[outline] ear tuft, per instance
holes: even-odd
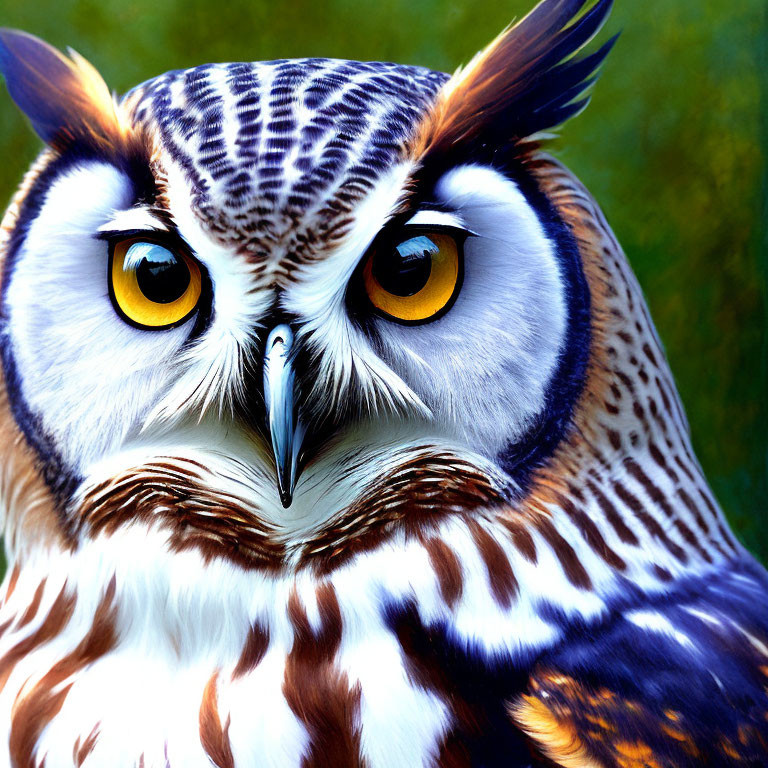
[[[591,54],[579,56],[579,52],[599,31],[611,10],[613,0],[598,0],[580,16],[588,0],[542,0],[524,19],[507,29],[448,81],[438,95],[433,109],[422,125],[412,148],[415,157],[473,143],[494,146],[514,144],[561,124],[584,108],[590,99],[584,94],[596,79],[595,73],[615,42],[617,35]]]
[[[83,57],[70,49],[68,57],[38,38],[23,32],[0,28],[0,69],[6,81],[9,92],[14,101],[30,121],[37,134],[47,143],[58,150],[75,143],[81,143],[100,151],[114,150],[124,139],[126,132],[119,110],[106,84],[95,68]]]

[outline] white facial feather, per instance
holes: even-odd
[[[202,415],[210,406],[218,406],[219,413],[232,404],[233,396],[243,396],[244,367],[257,352],[254,342],[262,320],[272,301],[272,294],[269,290],[254,291],[248,263],[244,259],[235,257],[231,250],[215,242],[203,229],[191,208],[191,192],[180,168],[170,163],[167,172],[167,193],[176,226],[197,257],[205,266],[210,276],[213,292],[212,318],[204,333],[186,348],[180,362],[181,375],[148,416],[145,426],[187,416],[190,412]]]
[[[427,423],[409,424],[400,422],[362,423],[326,449],[308,465],[299,479],[293,502],[288,509],[283,508],[277,495],[271,459],[262,444],[235,422],[208,414],[200,421],[177,422],[172,429],[144,433],[130,437],[119,452],[84,467],[85,480],[75,495],[75,504],[82,503],[84,496],[94,488],[129,471],[134,480],[142,480],[142,471],[136,469],[173,456],[181,471],[188,469],[200,476],[204,487],[215,488],[219,493],[240,499],[291,548],[310,540],[320,528],[342,514],[365,489],[395,471],[402,463],[427,451],[434,454],[447,453],[483,471],[500,490],[505,484],[505,477],[482,456],[470,451],[458,452],[451,440],[431,429]]]
[[[112,165],[92,162],[73,167],[53,182],[38,215],[32,221],[13,270],[7,293],[8,330],[24,399],[47,433],[52,435],[64,461],[76,471],[96,457],[118,447],[130,429],[141,420],[174,373],[174,356],[184,342],[190,324],[158,334],[135,329],[119,318],[111,305],[107,284],[108,244],[94,236],[102,225],[130,203],[130,181]]]
[[[324,395],[335,381],[341,392],[357,370],[366,387],[385,391],[385,386],[406,402],[424,403],[420,412],[464,444],[493,457],[513,440],[521,437],[543,407],[547,386],[555,369],[566,329],[565,299],[554,245],[547,237],[536,214],[515,184],[490,168],[463,166],[446,174],[436,186],[437,201],[451,211],[419,211],[410,222],[425,225],[460,224],[473,233],[465,244],[465,281],[454,306],[439,320],[410,328],[379,317],[375,320],[382,347],[375,351],[365,335],[348,318],[343,300],[349,277],[385,220],[384,213],[395,205],[408,168],[402,168],[385,179],[359,212],[356,231],[339,251],[304,270],[286,296],[285,305],[302,316],[302,329],[322,353],[327,373],[315,387]]]
[[[376,354],[364,333],[349,318],[345,300],[349,282],[362,257],[397,205],[412,169],[409,163],[397,165],[379,180],[375,188],[357,208],[353,228],[341,246],[321,260],[304,266],[297,272],[293,283],[288,287],[282,300],[282,307],[300,317],[299,334],[320,361],[320,376],[313,386],[310,398],[332,411],[343,408],[346,399],[361,400],[367,405],[367,415],[380,416],[393,413],[429,415],[429,411],[414,392],[389,365]]]
[[[516,185],[492,169],[467,165],[448,172],[436,185],[436,200],[457,214],[473,234],[465,241],[464,283],[451,311],[435,321],[412,328],[377,319],[384,357],[429,407],[438,421],[455,426],[457,433],[471,446],[493,456],[524,434],[544,405],[545,392],[556,366],[566,327],[565,302],[554,243],[548,239],[537,216]]]
[[[64,462],[76,472],[119,448],[129,432],[193,412],[202,413],[211,405],[224,406],[242,392],[243,364],[254,351],[252,341],[270,296],[250,290],[247,266],[205,235],[189,209],[189,203],[170,172],[170,192],[184,236],[210,274],[214,292],[213,317],[205,333],[185,347],[194,319],[177,328],[156,332],[133,328],[116,315],[108,294],[108,246],[95,236],[102,230],[154,222],[143,209],[130,209],[130,182],[119,170],[109,164],[89,162],[74,167],[54,181],[20,251],[8,290],[9,331],[24,398],[48,434],[52,436]]]
[[[370,244],[395,209],[413,168],[405,162],[387,173],[357,209],[353,229],[338,249],[300,269],[283,296],[282,308],[299,316],[298,333],[321,365],[306,406],[320,416],[345,410],[352,387],[363,417],[389,414],[433,423],[433,429],[491,457],[522,435],[542,408],[547,385],[555,367],[565,328],[565,309],[554,246],[516,185],[489,168],[464,166],[447,173],[436,186],[437,201],[446,211],[418,211],[412,221],[461,224],[473,233],[465,244],[465,281],[453,309],[437,321],[410,328],[377,317],[378,350],[348,315],[346,301],[349,280]],[[212,405],[221,410],[242,396],[245,366],[257,359],[256,336],[274,297],[268,288],[254,289],[247,261],[211,239],[191,210],[191,191],[181,169],[171,163],[167,169],[167,195],[177,228],[210,275],[213,293],[211,322],[200,336],[184,346],[193,321],[170,331],[148,332],[126,325],[113,311],[107,293],[107,247],[94,233],[130,219],[129,182],[110,165],[91,163],[77,167],[56,180],[26,239],[9,290],[14,349],[27,402],[60,447],[64,460],[76,470],[119,448],[129,431],[201,414]],[[139,208],[131,216],[148,217]]]

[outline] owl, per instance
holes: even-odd
[[[734,538],[692,452],[687,421],[640,289],[599,208],[578,180],[546,151],[547,132],[580,111],[612,42],[589,45],[609,14],[610,0],[545,0],[452,76],[396,64],[317,59],[203,65],[154,77],[117,100],[89,62],[18,31],[0,31],[0,65],[10,95],[46,146],[22,183],[2,221],[0,483],[8,568],[0,595],[0,765],[16,768],[481,768],[649,768],[765,765],[768,761],[768,575]]]

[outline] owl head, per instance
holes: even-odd
[[[65,56],[34,37],[7,30],[0,33],[0,64],[11,95],[46,145],[10,207],[2,227],[2,363],[5,387],[4,487],[11,549],[44,539],[67,546],[138,523],[166,530],[170,544],[269,568],[339,562],[370,536],[377,542],[399,526],[424,526],[436,515],[513,507],[550,478],[584,466],[590,445],[619,458],[655,431],[646,407],[616,393],[612,365],[626,362],[630,382],[662,378],[672,431],[685,433],[684,420],[635,284],[584,191],[539,149],[545,132],[583,109],[597,69],[614,41],[582,54],[609,12],[609,0],[546,0],[451,77],[416,67],[320,59],[210,65],[166,73],[115,99],[93,67],[74,51]],[[640,351],[617,351],[624,333]],[[638,358],[661,373],[639,372]]]

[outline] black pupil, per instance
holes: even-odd
[[[161,246],[153,246],[149,248],[146,249],[142,259],[136,269],[136,277],[139,288],[145,297],[151,301],[157,303],[165,304],[173,302],[183,296],[189,285],[190,279],[189,270],[183,262],[170,251]]]
[[[429,280],[433,257],[440,250],[429,237],[423,235],[409,239],[390,249],[383,249],[375,255],[372,267],[373,275],[382,288],[393,295],[404,297],[414,295],[423,289]]]

